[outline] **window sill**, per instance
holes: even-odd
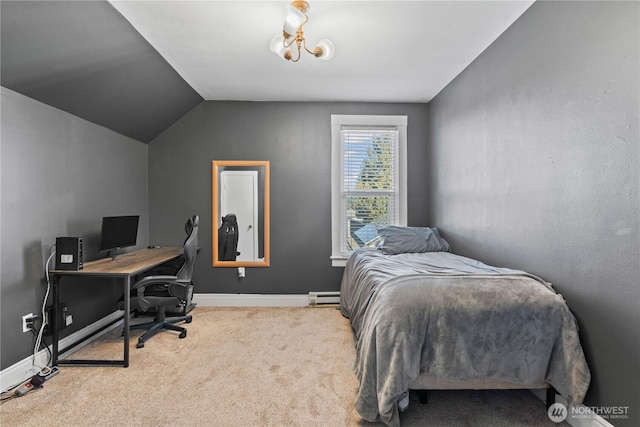
[[[333,256],[331,257],[332,267],[344,267],[346,266],[347,258],[343,257],[337,257]]]

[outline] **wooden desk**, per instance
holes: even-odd
[[[53,309],[52,330],[53,336],[52,365],[112,365],[128,367],[129,363],[129,331],[130,309],[130,296],[131,278],[169,261],[173,260],[183,255],[183,248],[173,247],[162,247],[160,248],[147,248],[109,258],[102,259],[85,263],[82,270],[54,270],[50,272],[53,280]],[[114,278],[122,280],[125,306],[124,315],[124,341],[123,360],[83,360],[77,359],[59,360],[59,327],[57,323],[58,317],[60,278],[71,276],[81,277]]]

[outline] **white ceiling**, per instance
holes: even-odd
[[[331,61],[322,61],[306,53],[298,63],[287,62],[270,52],[269,43],[273,36],[281,32],[287,1],[109,1],[192,87],[206,100],[294,101],[413,102],[428,102],[451,81],[517,19],[534,1],[334,1],[310,0],[309,22],[303,27],[310,48],[323,38],[329,38],[335,44],[336,54]]]

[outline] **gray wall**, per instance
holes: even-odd
[[[639,345],[640,308],[639,117],[639,2],[537,2],[430,104],[430,217],[450,242],[454,251],[494,264],[527,270],[546,278],[566,298],[581,327],[581,338],[593,376],[585,404],[604,406],[630,406],[629,420],[612,420],[616,426],[638,425],[640,396]]]
[[[1,233],[1,368],[5,368],[29,356],[33,349],[33,334],[22,332],[22,314],[39,313],[46,286],[44,265],[57,236],[83,236],[85,243],[85,260],[98,258],[97,252],[102,215],[141,214],[138,248],[148,245],[147,186],[147,145],[133,140],[2,87],[1,98]],[[122,290],[112,282],[80,281],[66,281],[62,288],[61,301],[67,304],[75,322],[63,332],[62,337],[115,311],[114,304]]]
[[[331,147],[330,114],[383,114],[408,116],[408,167],[409,177],[408,200],[408,220],[411,225],[427,225],[427,205],[426,200],[427,160],[426,127],[428,108],[426,104],[348,104],[334,103],[204,102],[149,144],[149,198],[151,243],[180,245],[184,237],[183,224],[187,217],[195,213],[201,216],[199,244],[202,248],[194,275],[195,293],[305,294],[310,291],[339,290],[342,268],[331,267],[330,181],[331,171],[330,159]],[[237,278],[236,268],[211,267],[211,164],[212,160],[267,160],[271,162],[271,266],[267,268],[249,268],[244,279]]]

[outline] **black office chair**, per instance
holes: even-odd
[[[167,319],[165,309],[167,307],[172,307],[190,300],[193,287],[192,282],[192,277],[198,250],[198,233],[199,217],[195,215],[186,221],[185,228],[187,237],[184,243],[184,262],[175,275],[154,275],[145,277],[135,283],[131,288],[130,306],[132,311],[145,312],[155,307],[157,311],[152,322],[130,326],[130,329],[146,329],[147,331],[138,339],[137,348],[142,348],[147,340],[163,329],[171,330],[180,332],[179,338],[185,338],[188,330],[175,324],[183,321],[189,323],[193,320],[191,315],[180,316]],[[118,309],[124,310],[124,297],[115,304]]]

